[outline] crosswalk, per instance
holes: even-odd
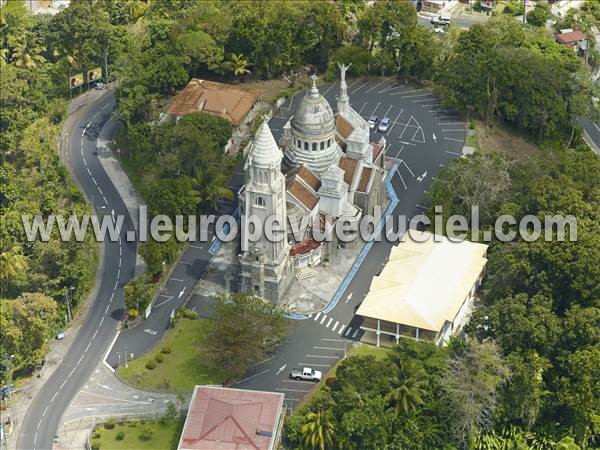
[[[315,314],[310,314],[308,317],[328,329],[336,333],[349,339],[355,339],[359,337],[361,333],[361,329],[358,327],[353,327],[336,320],[333,317],[329,317],[326,313],[319,312]]]

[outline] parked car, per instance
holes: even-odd
[[[322,373],[313,369],[308,367],[301,368],[303,369],[298,368],[294,369],[290,372],[290,378],[298,380],[316,381],[320,381],[322,377]]]
[[[60,340],[64,339],[65,335],[64,331],[59,331],[56,336],[56,340]]]
[[[439,15],[434,17],[429,22],[433,25],[439,25],[446,26],[451,24],[451,18],[448,16]]]
[[[5,385],[0,388],[0,395],[2,399],[5,399],[7,396],[16,392],[16,389],[14,385],[10,384],[11,385]]]
[[[102,90],[106,89],[106,85],[104,83],[100,82],[99,82],[95,85],[95,89],[98,90]]]
[[[390,122],[390,118],[388,117],[384,117],[380,123],[378,129],[381,132],[385,132],[388,130]]]
[[[368,119],[368,122],[370,129],[374,129],[378,121],[379,120],[377,116],[373,115]]]

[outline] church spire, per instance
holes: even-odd
[[[349,108],[349,97],[347,91],[346,74],[347,69],[351,66],[351,64],[347,65],[342,64],[338,62],[338,66],[340,70],[341,75],[340,84],[340,91],[339,96],[337,102],[337,106],[338,112],[343,113],[347,112]]]
[[[312,98],[319,98],[320,94],[316,84],[318,77],[314,72],[310,77],[312,81],[312,83],[311,87],[309,91],[309,96]]]

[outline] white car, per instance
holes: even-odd
[[[382,132],[386,132],[388,130],[390,122],[390,118],[388,117],[384,117],[380,123],[378,129],[378,131]]]
[[[374,129],[378,121],[379,120],[377,116],[373,115],[368,119],[368,124],[370,129]]]
[[[322,373],[321,372],[308,367],[304,367],[303,369],[296,368],[291,370],[290,375],[289,373],[290,378],[297,380],[316,381],[320,381],[322,377]]]
[[[451,24],[451,18],[447,16],[440,15],[433,17],[429,22],[433,25],[437,25],[446,26]]]
[[[61,340],[65,338],[65,334],[64,331],[59,331],[61,332],[58,332],[56,336],[56,340]]]

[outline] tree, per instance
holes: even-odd
[[[497,346],[491,341],[479,342],[469,341],[467,350],[464,354],[454,355],[448,360],[448,372],[442,382],[452,407],[453,432],[456,440],[462,448],[466,448],[470,439],[490,427],[497,401],[497,389],[508,379],[510,372],[501,356]]]
[[[388,399],[391,400],[398,412],[408,414],[415,412],[419,406],[425,403],[424,399],[426,392],[423,388],[425,381],[425,373],[422,369],[418,368],[413,364],[408,363],[404,363],[399,374],[397,384],[388,395]]]
[[[245,75],[250,74],[251,72],[248,67],[252,64],[244,57],[243,53],[237,54],[233,53],[229,55],[229,59],[228,64],[231,71],[235,77],[241,77]]]
[[[240,376],[254,362],[265,358],[265,356],[276,348],[287,333],[288,323],[284,316],[281,308],[257,296],[246,294],[235,294],[228,296],[222,296],[217,299],[214,306],[214,317],[206,337],[209,359],[215,367],[221,367],[228,371],[233,377]]]
[[[32,33],[27,33],[20,39],[13,50],[12,61],[18,67],[29,69],[36,69],[47,61],[41,53],[46,49],[38,43],[36,38]]]
[[[154,285],[147,283],[147,282],[143,274],[131,280],[125,285],[124,290],[125,302],[127,309],[134,309],[138,311],[143,311],[150,302],[154,294]]]
[[[547,21],[550,17],[550,12],[548,6],[540,3],[537,3],[534,8],[534,9],[529,11],[526,16],[527,22],[532,25],[537,27],[541,27],[545,25]]]
[[[193,76],[197,75],[198,71],[201,67],[205,67],[209,70],[215,70],[219,68],[224,58],[222,47],[219,47],[210,35],[202,31],[191,31],[180,34],[177,38],[175,46],[178,51],[185,59],[190,72]],[[238,76],[237,72],[234,76]]]
[[[224,199],[233,200],[233,191],[224,185],[229,180],[222,172],[218,172],[214,169],[206,169],[196,168],[192,188],[195,192],[197,211],[206,213],[215,209],[219,200]]]
[[[305,445],[309,448],[323,450],[332,448],[336,434],[336,427],[334,418],[329,410],[321,409],[314,412],[307,413],[306,418],[306,422],[302,427],[303,438]]]
[[[0,272],[0,276],[2,279],[13,278],[17,276],[21,272],[25,271],[28,267],[28,259],[22,252],[22,248],[16,244],[13,248],[1,253],[0,257],[2,270]]]

